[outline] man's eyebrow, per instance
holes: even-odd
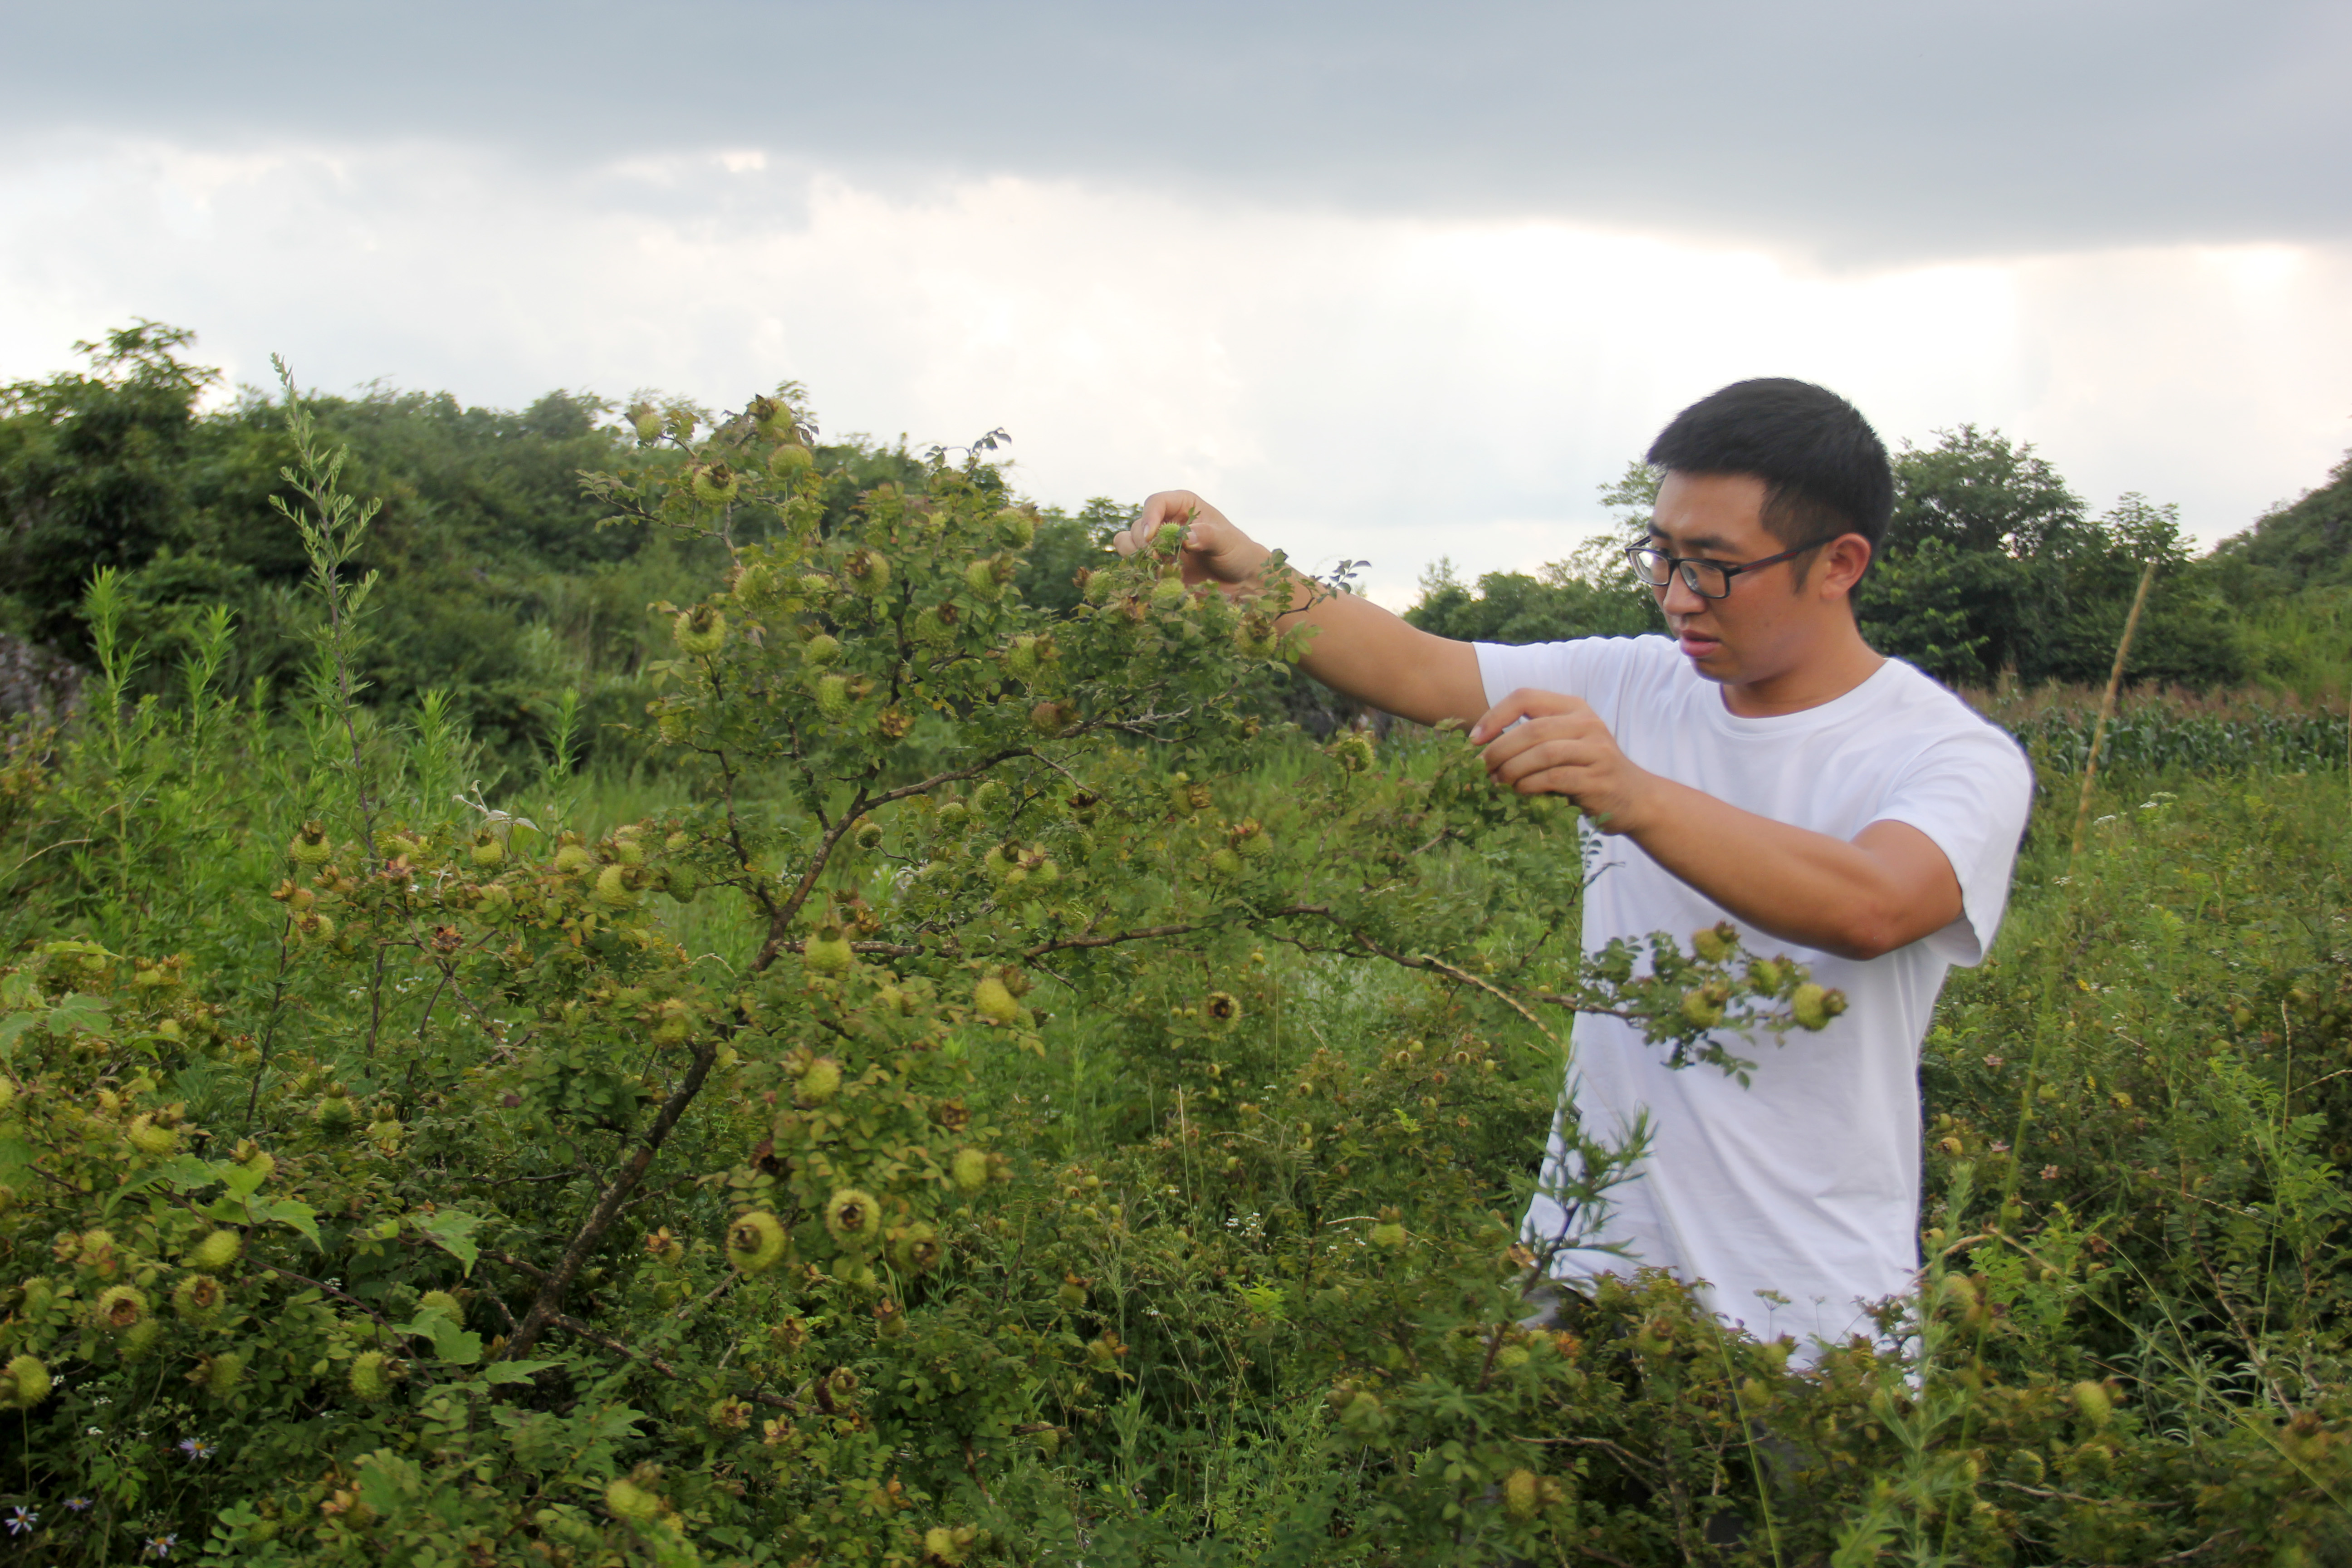
[[[1719,536],[1708,535],[1696,535],[1676,542],[1660,530],[1651,529],[1648,534],[1649,539],[1661,543],[1668,544],[1678,550],[1723,552],[1728,548],[1727,542]]]

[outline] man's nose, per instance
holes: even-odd
[[[1702,612],[1712,602],[1692,591],[1679,568],[1672,572],[1661,597],[1662,609],[1669,616],[1689,616]]]

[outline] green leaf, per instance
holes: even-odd
[[[75,992],[64,997],[49,1011],[47,1022],[50,1031],[60,1035],[76,1030],[96,1032],[103,1029],[109,1022],[108,1013],[111,1004],[107,998]]]
[[[433,1342],[436,1356],[445,1363],[469,1367],[479,1361],[484,1343],[480,1335],[467,1330],[439,1310],[422,1311],[410,1322],[397,1327],[397,1332],[428,1338]]]
[[[479,1249],[469,1238],[482,1222],[481,1216],[455,1209],[443,1209],[418,1223],[418,1228],[426,1237],[458,1259],[468,1276],[479,1255]]]
[[[249,1205],[253,1211],[263,1218],[286,1225],[300,1233],[317,1248],[323,1250],[316,1224],[315,1211],[311,1206],[295,1200],[286,1199]]]
[[[539,1372],[558,1365],[557,1360],[498,1362],[484,1367],[479,1374],[479,1381],[486,1384],[498,1384],[527,1383]]]

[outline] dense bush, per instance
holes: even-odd
[[[1082,576],[1050,604],[1019,586],[1047,536],[974,461],[936,456],[838,502],[786,403],[718,420],[656,415],[594,486],[600,508],[711,555],[721,585],[662,613],[637,744],[664,770],[593,784],[553,735],[536,771],[481,792],[478,750],[445,700],[368,704],[366,527],[299,414],[288,439],[316,636],[285,719],[227,689],[228,616],[194,622],[184,654],[142,671],[118,577],[88,595],[95,685],[70,731],[20,735],[0,780],[10,971],[0,981],[1,1508],[20,1561],[289,1563],[2325,1563],[2348,1552],[2342,1162],[2352,1152],[2342,773],[2263,773],[2305,753],[2129,757],[2080,862],[2036,833],[1993,961],[1956,979],[1925,1052],[1931,1191],[1921,1307],[1793,1372],[1791,1349],[1722,1330],[1669,1280],[1643,1277],[1527,1325],[1536,1257],[1516,1234],[1576,1007],[1623,1008],[1698,1072],[1783,1048],[1801,974],[1754,968],[1707,933],[1580,960],[1573,814],[1496,795],[1451,735],[1312,742],[1264,717],[1254,686],[1296,653],[1252,605],[1185,591],[1154,553],[1117,564],[1064,538]],[[1592,1148],[1572,1201],[1588,1221],[1631,1149]]]

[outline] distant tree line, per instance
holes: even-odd
[[[406,704],[431,689],[493,743],[526,750],[544,733],[546,692],[576,689],[586,700],[591,745],[642,710],[640,668],[667,647],[646,605],[691,595],[714,565],[675,540],[617,525],[581,487],[582,471],[670,459],[643,448],[610,399],[554,390],[519,413],[466,406],[449,394],[375,390],[317,401],[320,418],[352,450],[347,488],[383,500],[362,568],[382,574],[364,671],[373,700]],[[2352,458],[2317,489],[2203,556],[2191,556],[2172,509],[2130,495],[2096,518],[2044,458],[1998,432],[1965,425],[1897,454],[1898,508],[1858,604],[1873,644],[1958,686],[2103,680],[2141,563],[2163,563],[2131,660],[2134,680],[2207,689],[2260,679],[2309,689],[2341,679],[2343,603],[2352,596]],[[271,507],[290,455],[278,409],[253,389],[202,411],[219,374],[191,360],[189,331],[142,321],[83,345],[84,368],[0,386],[0,705],[17,707],[89,657],[81,595],[94,571],[117,570],[152,681],[160,688],[206,607],[226,604],[237,616],[235,679],[266,703],[294,681],[316,630],[298,540]],[[1468,584],[1438,563],[1407,618],[1444,636],[1513,642],[1656,630],[1656,611],[1617,552],[1645,520],[1656,479],[1638,464],[1601,492],[1616,528],[1536,573],[1491,573]],[[1132,508],[1100,497],[1073,512],[1045,507],[1019,584],[1030,601],[1052,606],[1075,597],[1074,575]],[[921,482],[923,454],[853,434],[816,445],[831,527],[875,485]],[[1301,677],[1262,694],[1261,710],[1326,733],[1360,710]]]

